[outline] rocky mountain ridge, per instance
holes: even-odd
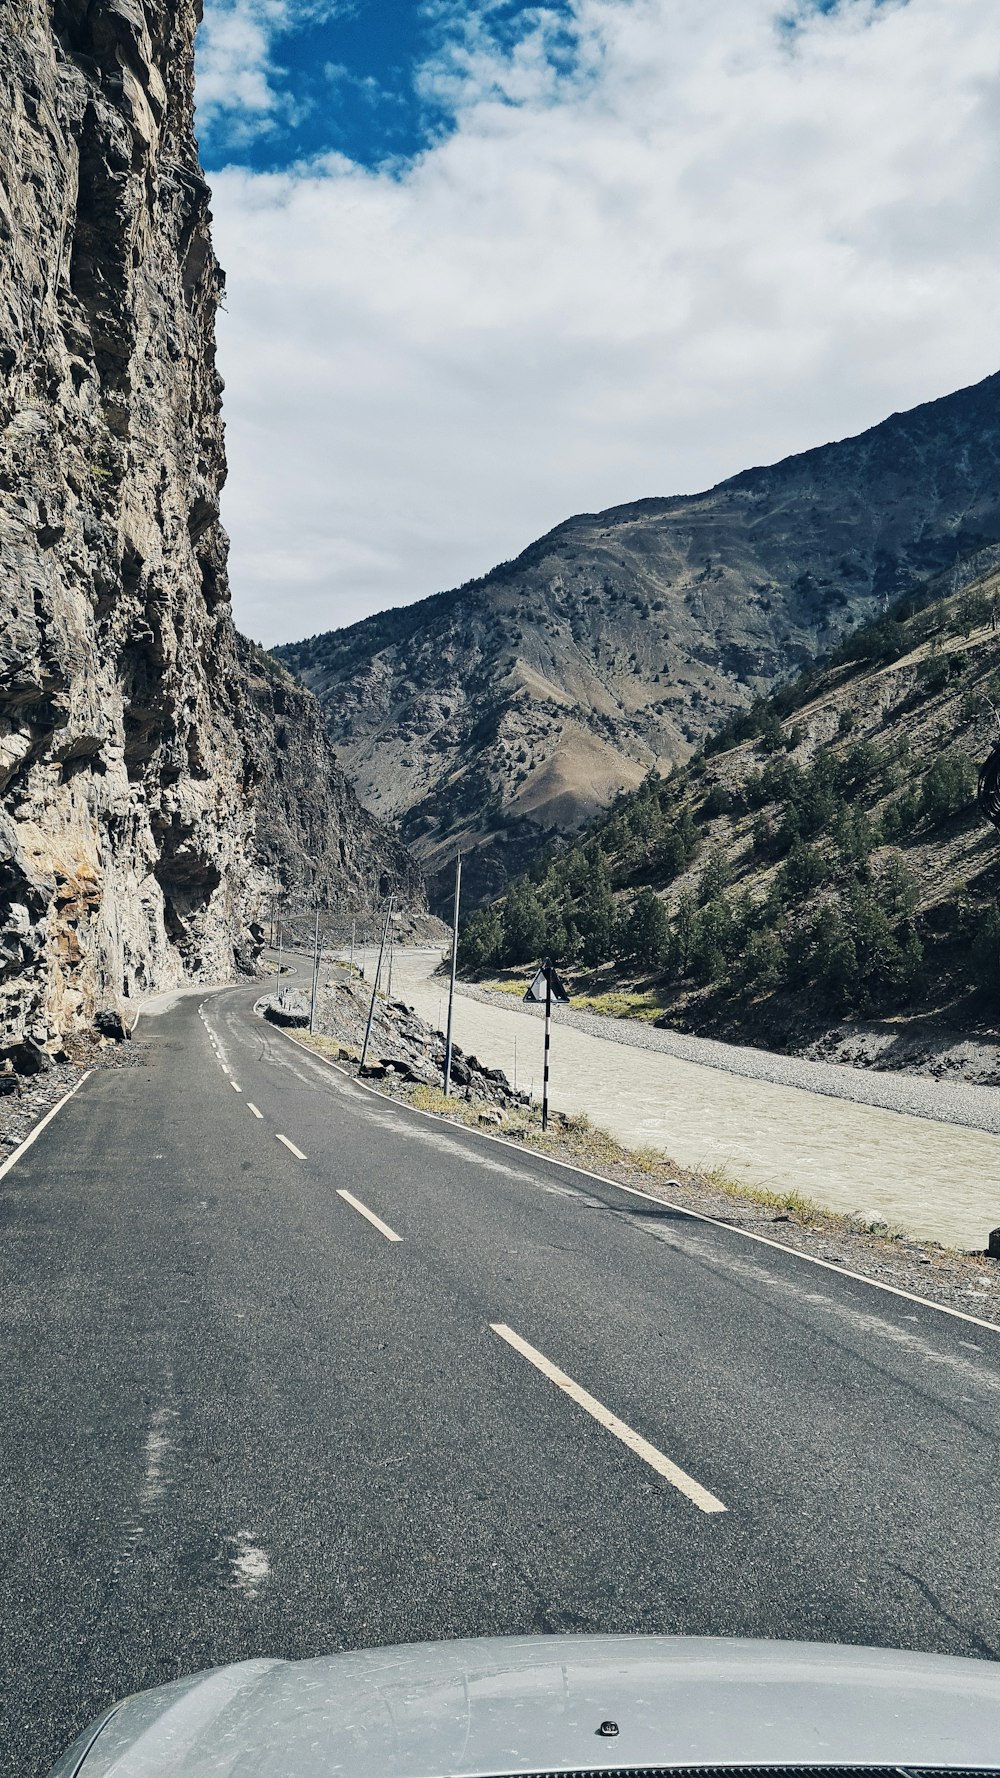
[[[298,886],[306,853],[338,873],[323,894],[361,897],[387,881],[423,898],[403,849],[356,808],[310,699],[299,687],[266,688],[232,625],[219,501],[226,464],[213,327],[223,281],[210,244],[208,197],[193,132],[193,42],[201,7],[192,0],[27,0],[6,11],[0,42],[0,373],[0,1053],[27,1067],[63,1033],[124,998],[190,978],[223,980],[254,954],[254,921],[270,888]]]
[[[513,967],[516,983],[540,955],[556,957],[580,1007],[648,1019],[684,1032],[875,1066],[997,1083],[997,1019],[1000,1012],[1000,839],[977,802],[979,772],[997,745],[1000,702],[1000,567],[953,594],[940,580],[927,591],[938,595],[912,609],[912,601],[852,633],[834,654],[716,733],[686,765],[621,797],[587,833],[539,858],[498,904],[475,910],[463,925],[459,960],[476,974]]]
[[[704,735],[902,593],[947,570],[960,582],[1000,544],[1000,374],[973,387],[890,418],[861,435],[741,473],[705,493],[633,504],[571,519],[478,582],[274,651],[321,699],[335,746],[364,803],[395,822],[434,880],[459,845],[471,853],[468,885],[480,899],[498,891],[535,851],[542,837],[576,828],[649,770],[685,759]]]

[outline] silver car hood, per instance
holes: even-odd
[[[976,1660],[821,1644],[645,1636],[539,1636],[445,1642],[360,1651],[300,1662],[250,1661],[216,1670],[128,1699],[78,1744],[58,1778],[351,1778],[454,1778],[667,1766],[944,1766],[1000,1769],[1000,1665]],[[618,1735],[599,1733],[607,1721],[618,1724]]]

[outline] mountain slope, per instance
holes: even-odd
[[[517,965],[519,981],[542,954],[558,958],[575,989],[609,1009],[632,1010],[686,1030],[798,1049],[847,1020],[882,1018],[882,1063],[902,1062],[928,1022],[995,1031],[1000,1004],[1000,838],[976,806],[977,769],[996,742],[1000,686],[1000,574],[996,571],[908,616],[890,616],[849,636],[830,663],[807,672],[711,740],[705,751],[663,780],[652,776],[575,843],[560,848],[509,887],[504,903],[475,911],[463,927],[459,959],[473,972]]]
[[[340,756],[364,803],[395,821],[433,877],[459,845],[476,848],[469,877],[473,893],[495,892],[547,833],[587,821],[619,788],[637,785],[651,765],[681,760],[712,727],[904,591],[1000,543],[1000,374],[972,388],[891,418],[860,436],[743,473],[700,495],[650,500],[572,519],[478,582],[275,651],[320,697]]]

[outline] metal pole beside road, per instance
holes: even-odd
[[[567,1004],[569,998],[551,961],[546,960],[538,970],[524,997],[525,1001],[544,1002],[544,1052],[542,1106],[542,1129],[547,1131],[548,1115],[552,1003]]]
[[[360,1064],[361,1069],[365,1066],[373,1019],[376,998],[382,963],[383,954],[391,920],[394,898],[390,896],[383,929],[375,977],[373,985]]]
[[[456,869],[453,920],[453,939],[450,980],[444,1071],[444,1094],[449,1097],[451,1089],[453,1012],[456,978],[460,907],[462,856],[459,850],[456,859]]]
[[[311,993],[309,1029],[310,1033],[314,1033],[315,1027],[320,967],[320,905],[317,897],[315,916],[314,947],[312,980]]]
[[[543,1072],[542,1115],[542,1132],[547,1131],[548,1115],[552,998],[551,981],[551,967],[547,964],[545,970],[545,984],[546,988],[545,1005],[544,1053]]]

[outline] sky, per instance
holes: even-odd
[[[222,513],[231,535],[234,615],[242,629],[269,645],[331,629],[479,576],[573,513],[707,487],[738,470],[851,433],[1000,369],[1000,46],[992,0],[298,0],[207,0],[197,51],[198,134],[213,193],[215,243],[228,278],[219,336],[230,472]]]

